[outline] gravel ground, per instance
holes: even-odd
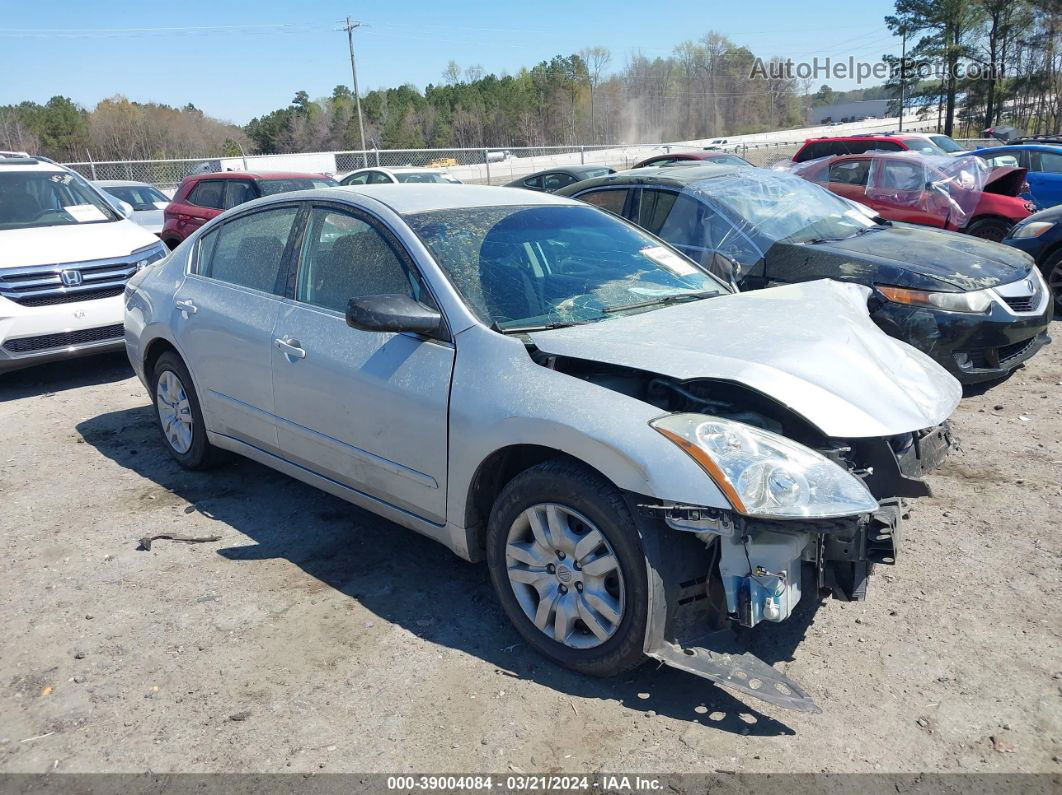
[[[701,772],[1026,771],[1057,773],[1062,769],[1062,667],[1059,515],[1062,499],[1062,323],[1054,323],[1056,342],[1004,383],[965,398],[954,419],[961,448],[931,480],[937,496],[914,502],[898,565],[874,576],[866,603],[808,605],[784,625],[752,633],[753,649],[803,685],[824,709],[821,715],[802,715],[739,699],[701,679],[647,665],[623,680],[591,680],[554,666],[524,647],[496,604],[484,569],[462,562],[436,544],[247,460],[208,474],[184,473],[162,448],[144,390],[118,356],[25,370],[0,379],[0,554],[9,561],[0,584],[0,771],[574,772],[579,771]],[[157,540],[150,552],[136,551],[139,537],[168,532],[221,538],[198,546]]]

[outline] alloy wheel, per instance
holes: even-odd
[[[602,532],[584,516],[560,504],[542,503],[531,506],[517,516],[508,533],[505,554],[506,569],[511,587],[526,616],[545,635],[570,648],[585,649],[599,646],[615,635],[623,619],[625,605],[624,580],[618,557]]]
[[[166,370],[160,375],[156,388],[156,403],[163,432],[171,447],[178,453],[183,455],[189,451],[193,442],[193,415],[185,388],[178,376],[172,370]]]

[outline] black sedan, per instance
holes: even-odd
[[[1033,257],[1040,269],[1054,299],[1056,312],[1062,313],[1062,204],[1034,214],[1014,226],[1002,242],[1027,253]]]
[[[592,178],[605,176],[615,173],[615,169],[601,165],[575,165],[573,166],[560,166],[552,169],[536,172],[525,176],[506,184],[505,187],[521,188],[552,193],[578,182]]]
[[[768,170],[706,165],[656,169],[650,173],[630,172],[590,180],[557,192],[584,200],[630,219],[744,290],[824,278],[865,284],[872,318],[883,330],[925,352],[965,384],[1002,378],[1050,341],[1047,331],[1054,307],[1045,283],[1029,257],[1006,246],[963,235],[883,220],[873,211],[792,175]]]

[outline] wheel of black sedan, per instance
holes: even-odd
[[[1055,303],[1055,314],[1062,313],[1062,250],[1056,252],[1050,257],[1046,261],[1042,267],[1042,273]]]
[[[619,490],[597,473],[568,460],[556,459],[524,471],[507,484],[493,506],[487,532],[487,557],[491,578],[503,609],[529,645],[555,661],[581,672],[602,676],[617,675],[644,662],[643,647],[648,607],[646,563],[635,522]]]

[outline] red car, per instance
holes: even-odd
[[[754,167],[752,163],[736,155],[727,152],[716,150],[704,150],[702,151],[680,152],[657,155],[650,157],[635,164],[632,168],[653,167],[659,167],[683,164],[692,162],[707,163],[718,165]]]
[[[851,155],[818,160],[796,167],[793,172],[839,195],[866,205],[888,220],[912,223],[963,232],[985,239],[1001,241],[1014,225],[1036,211],[1033,204],[1017,196],[1024,190],[1026,169],[1011,167],[992,168],[979,162],[979,158],[924,157],[915,153],[869,153],[862,155]]]
[[[170,249],[174,248],[199,227],[226,210],[253,199],[284,192],[337,186],[337,182],[328,176],[294,172],[279,172],[273,173],[228,171],[193,175],[184,179],[164,213],[164,223],[160,236]]]
[[[861,154],[872,151],[883,151],[890,152],[913,151],[928,155],[943,155],[947,153],[924,134],[880,133],[807,139],[792,158],[792,162],[799,163],[830,156],[839,156],[849,154]]]

